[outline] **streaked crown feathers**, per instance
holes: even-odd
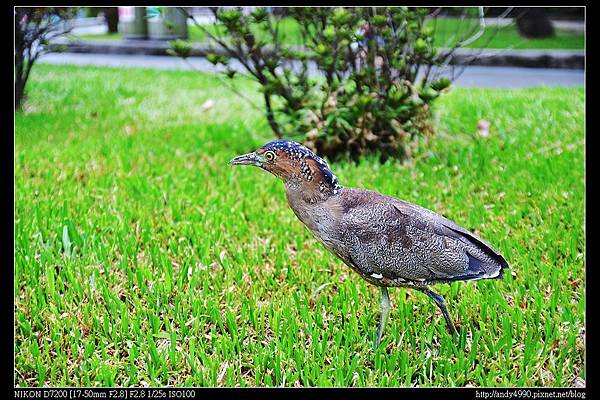
[[[260,149],[275,151],[284,151],[289,158],[294,159],[300,162],[308,158],[312,159],[318,167],[326,181],[325,183],[331,187],[336,194],[341,188],[338,182],[338,178],[333,173],[326,162],[312,151],[301,144],[294,141],[280,139],[264,144]]]

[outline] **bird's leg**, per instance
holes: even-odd
[[[382,286],[380,287],[381,297],[381,315],[380,324],[376,336],[376,340],[375,349],[379,346],[381,339],[382,334],[387,320],[390,309],[390,300],[387,288]]]
[[[443,298],[428,288],[417,288],[422,292],[428,295],[437,305],[440,309],[444,317],[449,330],[454,336],[457,332],[453,324],[448,312]]]

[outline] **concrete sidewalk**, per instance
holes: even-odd
[[[536,50],[472,49],[458,49],[455,53],[452,63],[456,65],[471,65],[503,67],[548,68],[584,69],[585,63],[585,51],[559,50]],[[52,46],[56,49],[62,48],[64,52],[73,53],[136,55],[151,55],[155,56],[168,55],[167,50],[171,47],[167,41],[151,40],[104,40],[100,39],[88,40],[70,40],[62,38],[53,42]],[[191,57],[203,57],[210,51],[204,44],[192,43]],[[216,53],[225,53],[220,50],[215,50]]]
[[[517,88],[541,86],[584,86],[584,71],[580,69],[551,69],[529,68],[501,67],[469,66],[464,68],[463,72],[453,84],[464,87],[499,88]],[[221,66],[216,67],[204,58],[198,57],[189,58],[187,62],[179,58],[171,56],[164,56],[87,54],[65,53],[50,53],[40,57],[39,63],[74,65],[122,67],[129,68],[142,68],[188,70],[196,70],[206,72],[216,72],[224,70]],[[231,67],[243,73],[245,68],[238,62],[232,59]],[[317,73],[312,70],[308,73]]]

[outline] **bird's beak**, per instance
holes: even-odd
[[[262,165],[260,155],[259,157],[256,153],[252,152],[247,154],[238,156],[234,158],[230,161],[230,165],[249,165],[260,166]]]

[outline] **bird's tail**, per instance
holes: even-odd
[[[452,230],[457,233],[488,256],[491,260],[482,260],[467,251],[466,253],[469,261],[469,265],[462,280],[485,279],[503,279],[504,270],[510,268],[509,264],[503,256],[489,243],[470,232],[459,227],[447,226]]]

